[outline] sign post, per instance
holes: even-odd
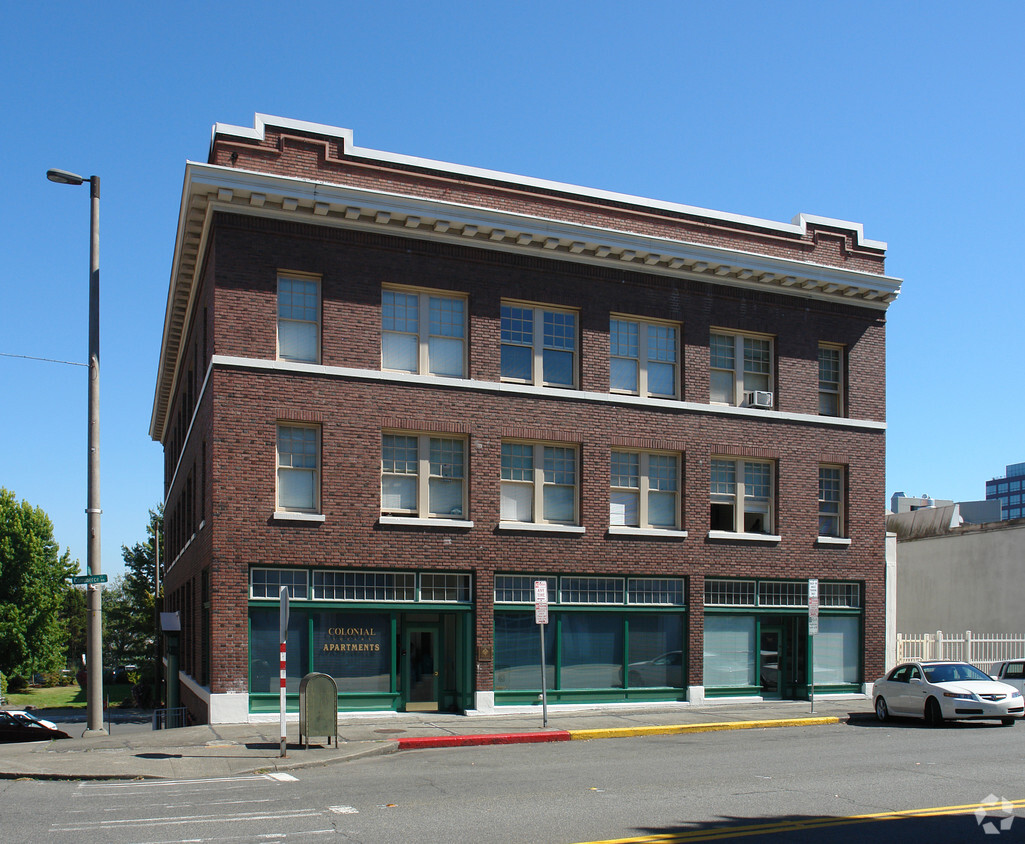
[[[811,714],[815,714],[814,691],[814,641],[819,629],[819,583],[817,578],[809,578],[808,583],[808,605],[809,611],[808,622],[809,644],[808,666],[811,710]]]
[[[289,599],[287,586],[282,586],[280,590],[280,605],[279,628],[280,656],[280,757],[284,759],[287,755],[286,708],[286,698],[287,638],[289,619]]]
[[[540,634],[542,709],[543,715],[543,727],[547,727],[548,722],[547,713],[546,676],[545,627],[548,622],[548,602],[547,581],[537,579],[534,583],[535,603],[535,621],[538,626]]]

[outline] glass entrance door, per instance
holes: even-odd
[[[783,639],[781,627],[763,625],[760,630],[759,651],[759,660],[760,682],[763,698],[781,699],[781,667],[783,663]]]
[[[405,635],[405,659],[404,670],[406,681],[406,711],[437,711],[439,707],[439,687],[438,628],[419,626],[407,628]]]

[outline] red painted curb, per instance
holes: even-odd
[[[448,747],[553,742],[568,741],[572,738],[568,731],[555,731],[501,734],[466,735],[452,736],[430,736],[401,738],[397,740],[399,750],[404,750]]]

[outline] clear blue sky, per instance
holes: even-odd
[[[147,436],[185,160],[206,159],[211,126],[218,121],[251,127],[255,111],[351,128],[359,145],[784,221],[801,212],[862,222],[867,237],[889,242],[887,273],[905,279],[904,292],[888,312],[888,495],[897,490],[960,500],[984,498],[984,482],[1025,457],[1021,434],[1025,394],[1005,373],[1021,357],[1023,298],[1023,119],[1025,3],[635,2],[279,2],[43,3],[10,5],[0,34],[2,186],[0,233],[6,274],[0,301],[0,353],[84,362],[87,355],[88,188],[50,184],[43,174],[52,166],[101,177],[103,571],[122,572],[120,546],[144,539],[147,511],[162,498],[162,449]],[[0,355],[0,484],[50,513],[59,543],[85,564],[86,369]]]

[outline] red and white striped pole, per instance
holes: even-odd
[[[289,617],[289,608],[288,587],[283,586],[280,590],[280,608],[279,629],[280,653],[280,757],[285,758],[287,754],[286,712],[287,652],[287,637]]]

